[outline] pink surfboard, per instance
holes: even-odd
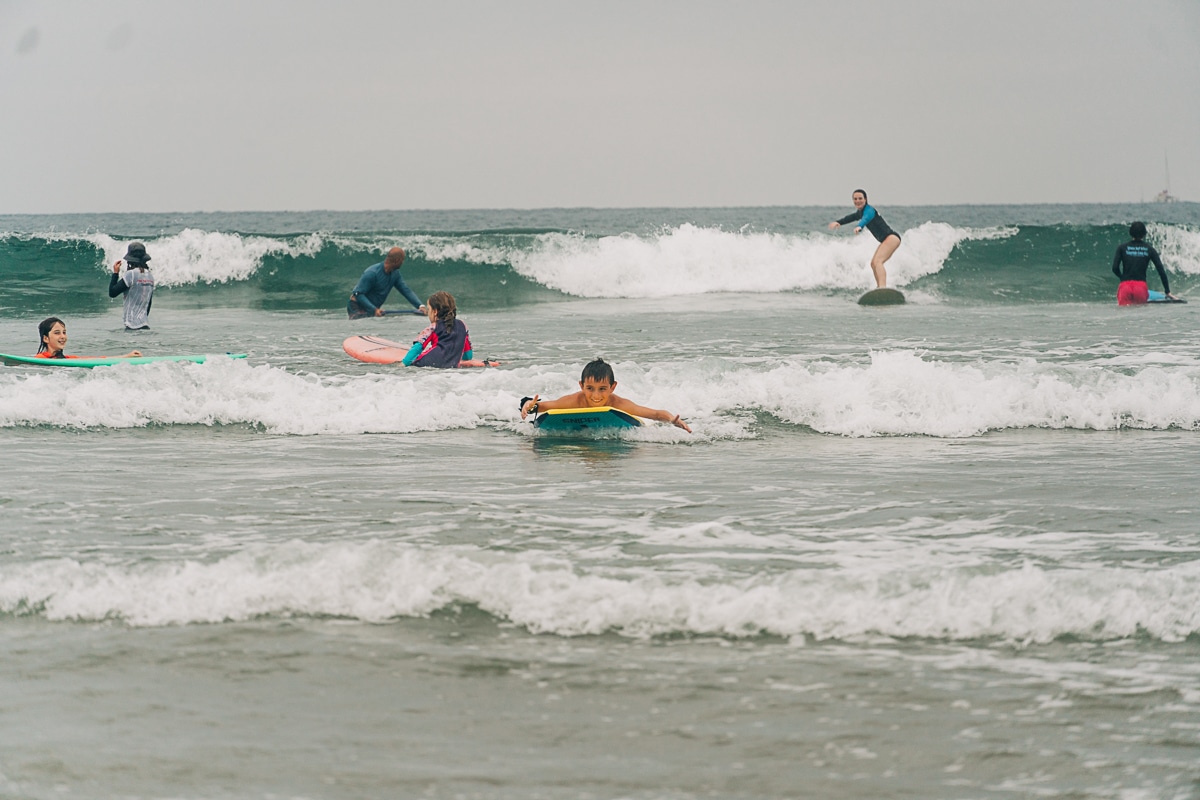
[[[411,347],[411,343],[407,345],[384,339],[376,336],[358,335],[346,339],[343,343],[343,348],[347,354],[360,361],[368,363],[386,364],[397,363],[401,361]]]

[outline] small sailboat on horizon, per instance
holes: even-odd
[[[1178,202],[1178,198],[1170,194],[1169,165],[1166,154],[1164,157],[1164,167],[1166,188],[1165,188],[1155,196],[1154,202],[1159,203],[1171,203]]]

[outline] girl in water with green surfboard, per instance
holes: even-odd
[[[64,350],[68,339],[64,322],[56,317],[51,317],[42,321],[39,325],[39,336],[40,340],[39,349],[36,355],[39,358],[53,359],[84,358],[80,356],[65,355]],[[123,358],[138,357],[142,355],[140,351],[135,350],[118,357]]]

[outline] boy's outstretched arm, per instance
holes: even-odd
[[[614,395],[611,399],[613,407],[640,417],[673,424],[689,433],[693,432],[684,420],[680,416],[665,410],[655,409],[638,405],[626,399]]]
[[[553,409],[564,409],[581,407],[578,401],[578,393],[574,393],[552,400],[541,400],[537,394],[521,405],[521,419],[526,418],[527,414],[540,412]]]
[[[534,413],[538,407],[539,401],[539,397],[536,393],[532,398],[527,399],[522,403],[520,411],[521,419],[524,420],[529,413]]]

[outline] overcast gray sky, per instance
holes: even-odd
[[[0,0],[0,213],[623,206],[843,205],[853,187],[866,186],[878,204],[1118,202],[1152,198],[1170,175],[1172,194],[1200,202],[1200,3],[1196,0],[945,0],[604,2],[456,2],[181,0],[177,2]]]

